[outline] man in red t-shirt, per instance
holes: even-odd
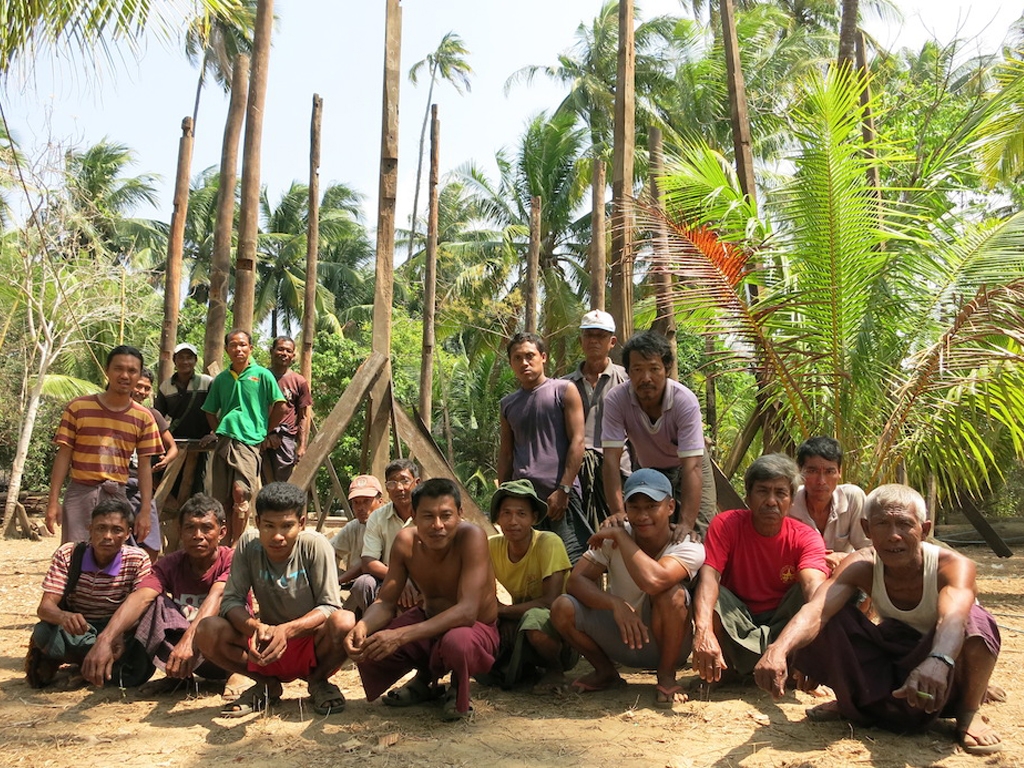
[[[303,376],[291,370],[296,354],[295,341],[287,336],[279,336],[274,339],[271,349],[271,370],[285,399],[284,415],[277,427],[270,431],[264,443],[264,455],[267,462],[267,469],[273,481],[285,482],[289,480],[295,465],[305,452],[307,443],[309,420],[308,415],[312,400],[309,384]]]
[[[724,512],[712,519],[705,542],[706,556],[695,598],[693,665],[706,683],[719,682],[724,675],[749,676],[765,650],[828,575],[823,540],[814,530],[786,515],[800,480],[799,470],[792,460],[781,454],[769,454],[754,461],[745,474],[746,503],[749,509]]]

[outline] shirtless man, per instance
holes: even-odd
[[[989,754],[1002,750],[999,734],[978,715],[1000,648],[1000,635],[993,617],[976,603],[975,564],[965,556],[924,541],[931,529],[923,498],[913,489],[900,485],[884,485],[868,494],[863,526],[873,545],[847,557],[766,651],[754,670],[757,684],[777,698],[784,695],[790,657],[794,668],[833,689],[837,699],[808,710],[808,718],[818,721],[844,718],[860,724],[874,724],[897,732],[924,729],[939,716],[955,717],[959,743],[969,754]],[[876,626],[849,602],[859,589],[869,595],[883,621]]]
[[[438,697],[437,679],[451,671],[451,686],[444,695],[443,720],[459,720],[470,713],[469,677],[490,671],[500,642],[496,624],[498,610],[493,569],[490,562],[486,533],[480,528],[462,519],[461,495],[455,483],[443,477],[425,481],[412,492],[414,526],[400,530],[392,548],[388,570],[378,597],[344,640],[344,651],[357,662],[367,699],[372,702],[409,671],[416,669],[416,677],[402,688],[388,693],[384,703],[393,706],[412,706]],[[396,616],[399,598],[409,578],[415,580],[423,596],[423,604]]]

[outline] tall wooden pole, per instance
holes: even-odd
[[[756,205],[756,199],[751,144],[750,126],[745,91],[745,83],[742,70],[732,0],[720,0],[723,40],[726,58],[727,80],[736,167],[741,190]]]
[[[234,62],[229,108],[225,124],[222,146],[217,199],[217,206],[212,259],[210,275],[210,290],[204,346],[203,369],[207,369],[214,363],[220,364],[224,350],[224,336],[226,332],[227,296],[231,265],[232,235],[234,227],[235,195],[238,149],[244,117],[248,86],[250,62],[248,54],[240,54]]]
[[[591,309],[604,310],[606,305],[605,296],[607,280],[607,268],[605,210],[606,170],[604,157],[598,156],[592,160],[592,202],[590,259],[589,263],[591,279],[590,292],[591,297],[590,304]]]
[[[534,195],[531,199],[530,212],[530,229],[527,264],[525,300],[525,330],[529,333],[537,333],[537,319],[539,284],[539,266],[541,223],[541,198]]]
[[[389,456],[387,433],[388,419],[375,418],[380,409],[390,410],[390,398],[387,394],[391,378],[390,354],[393,293],[395,219],[398,167],[400,61],[401,49],[401,0],[386,0],[384,75],[382,106],[382,125],[374,299],[372,327],[372,350],[384,355],[388,360],[384,372],[371,391],[371,401],[375,410],[368,438],[371,473],[379,478],[385,477],[383,471]]]
[[[260,156],[270,48],[274,14],[272,0],[258,0],[255,23],[244,142],[238,247],[235,271],[234,326],[251,332],[253,328],[254,302],[255,298],[260,179]]]
[[[634,86],[635,60],[634,37],[634,0],[619,0],[618,58],[614,110],[612,246],[611,261],[611,312],[616,322],[620,344],[633,334],[632,300],[633,258],[633,215],[631,202],[633,177],[635,137],[635,97]]]
[[[321,127],[323,99],[314,92],[312,100],[312,107],[310,137],[310,162],[305,283],[302,328],[302,341],[301,374],[307,381],[311,381],[312,352],[314,343],[316,320],[316,297],[319,235],[319,172],[321,148]]]
[[[867,181],[877,198],[881,200],[880,177],[875,148],[876,133],[871,104],[871,93],[866,53],[865,37],[863,32],[858,30],[856,36],[856,64],[857,70],[863,79],[863,87],[861,91],[859,100],[863,110],[862,123],[862,135],[865,145],[865,154],[871,161],[866,172]]]
[[[675,315],[671,300],[671,274],[668,256],[668,238],[665,223],[659,219],[653,236],[656,313],[652,328],[663,334],[669,341],[673,354],[673,362],[669,372],[671,378],[678,379],[678,369]],[[649,130],[648,138],[649,146],[650,192],[653,205],[663,211],[659,179],[664,176],[664,159],[662,134],[660,129],[652,126]]]
[[[173,373],[172,353],[177,341],[183,254],[184,231],[188,205],[189,179],[194,137],[192,117],[185,117],[181,123],[182,135],[179,141],[179,150],[165,273],[164,296],[164,313],[162,325],[158,379],[161,383]]]
[[[430,163],[428,189],[428,214],[424,292],[423,345],[421,367],[419,409],[421,419],[429,432],[431,426],[433,371],[433,357],[435,341],[436,282],[439,203],[438,199],[440,126],[437,104],[432,104],[431,108]]]

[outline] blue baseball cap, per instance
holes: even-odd
[[[658,502],[673,496],[672,486],[668,478],[656,469],[643,468],[632,473],[626,481],[624,488],[624,499],[627,500],[634,495],[641,493]]]

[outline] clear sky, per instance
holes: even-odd
[[[541,110],[554,108],[564,95],[564,88],[539,79],[530,87],[518,85],[506,96],[503,85],[510,74],[528,64],[554,64],[558,53],[571,47],[576,26],[598,14],[602,0],[404,0],[400,103],[399,222],[403,227],[411,210],[419,132],[426,104],[427,82],[415,87],[404,77],[411,65],[435,48],[444,34],[452,29],[463,37],[474,72],[471,94],[460,97],[450,85],[440,84],[434,91],[441,118],[441,160],[443,172],[473,160],[493,172],[493,154],[499,147],[513,145],[529,118]],[[307,181],[309,128],[312,93],[324,97],[321,186],[342,181],[364,194],[368,226],[375,226],[380,137],[384,11],[384,0],[277,0],[263,141],[261,178],[274,204],[293,180]],[[49,141],[86,146],[105,137],[135,149],[138,159],[135,173],[152,172],[161,175],[159,207],[137,214],[169,220],[181,118],[191,114],[198,73],[185,59],[182,45],[150,41],[137,61],[129,54],[89,75],[81,63],[47,56],[16,72],[0,91],[13,134],[30,156]],[[917,46],[932,34],[942,41],[978,35],[982,49],[994,51],[1024,9],[1024,3],[1011,1],[893,0],[904,17],[881,19],[867,11],[864,25],[883,46]],[[192,173],[217,165],[227,102],[213,83],[204,91],[198,119]],[[636,0],[643,19],[661,13],[686,14],[679,0]]]

